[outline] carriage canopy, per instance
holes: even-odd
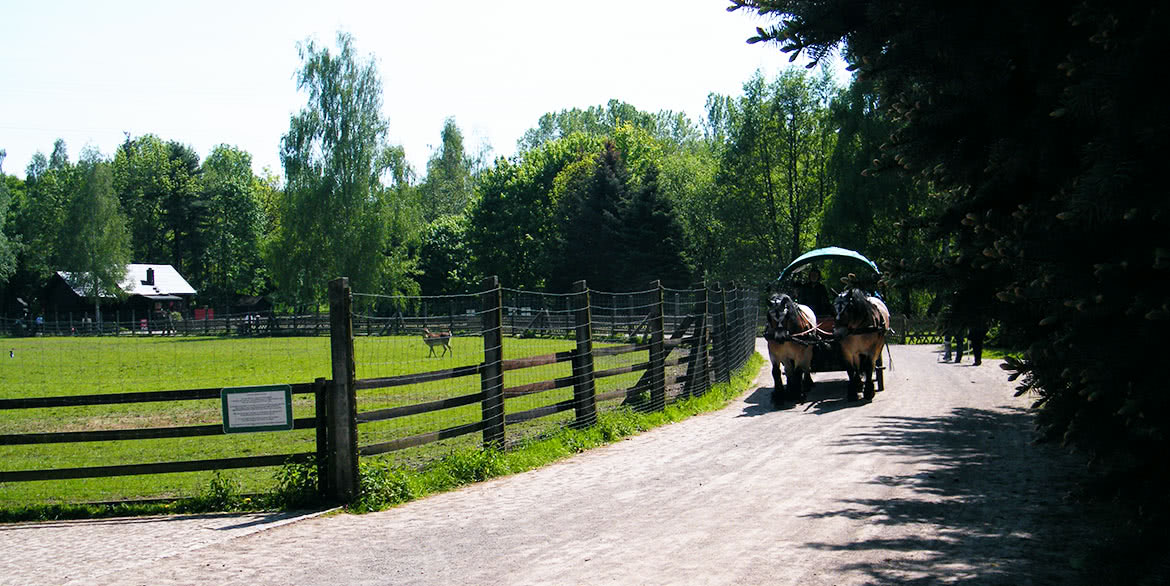
[[[831,259],[849,259],[855,261],[859,261],[870,268],[875,275],[881,275],[880,271],[875,263],[856,251],[838,247],[831,246],[809,251],[800,256],[783,269],[777,280],[784,281],[811,263]]]

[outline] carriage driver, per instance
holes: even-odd
[[[821,281],[821,272],[816,268],[812,268],[809,272],[806,281],[799,286],[796,293],[797,301],[810,307],[819,319],[825,317],[831,317],[833,313],[831,299],[825,286]]]

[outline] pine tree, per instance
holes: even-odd
[[[685,236],[681,223],[670,201],[660,192],[657,167],[652,165],[640,189],[634,190],[620,208],[621,252],[619,273],[625,289],[638,287],[654,280],[661,280],[664,286],[679,288],[687,286],[691,282],[693,270],[684,256]]]
[[[627,196],[630,176],[620,152],[612,141],[607,141],[589,173],[574,180],[561,201],[561,228],[557,245],[560,263],[550,280],[550,287],[565,290],[575,280],[586,279],[591,288],[608,291],[617,291],[625,286],[614,266],[615,261],[620,255],[620,205]]]

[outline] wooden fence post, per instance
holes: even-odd
[[[328,435],[328,386],[326,377],[319,377],[314,382],[315,413],[316,425],[316,463],[318,487],[318,496],[322,499],[330,498],[329,485],[329,473],[328,462],[329,458]]]
[[[585,280],[573,283],[576,349],[572,361],[572,370],[574,382],[574,401],[577,426],[582,427],[596,423],[596,400],[594,378],[594,357],[592,351],[592,316],[589,291]]]
[[[650,323],[649,373],[650,395],[650,410],[663,410],[665,406],[665,352],[664,339],[665,335],[664,306],[664,290],[660,280],[651,282],[653,301],[653,306]]]
[[[336,502],[350,503],[358,494],[358,465],[354,350],[352,316],[352,294],[347,277],[341,277],[329,282],[329,301],[332,377],[327,408],[328,420],[327,444],[329,449],[328,466],[328,477],[329,497]]]
[[[503,449],[505,438],[505,422],[503,388],[503,367],[502,296],[498,277],[492,276],[485,279],[482,283],[484,291],[481,295],[482,321],[482,333],[484,349],[484,361],[480,371],[483,397],[481,405],[482,419],[485,423],[483,434],[483,444],[485,449]]]
[[[696,330],[695,342],[692,352],[692,364],[693,368],[689,382],[690,388],[688,396],[701,396],[708,389],[707,381],[709,373],[707,362],[708,323],[706,317],[709,310],[708,299],[708,288],[704,280],[701,290],[701,296],[695,305],[696,317]]]

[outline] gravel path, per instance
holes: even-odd
[[[995,359],[978,366],[939,363],[931,346],[895,346],[884,392],[869,404],[844,402],[843,373],[818,373],[810,403],[779,411],[769,408],[770,379],[766,365],[755,387],[725,409],[654,430],[537,470],[486,482],[372,514],[310,517],[235,515],[0,525],[0,584],[476,584],[846,584],[899,583],[1052,584],[1072,581],[1071,561],[1091,530],[1062,499],[1077,468],[1052,448],[1033,446],[1027,398],[1015,398]]]

